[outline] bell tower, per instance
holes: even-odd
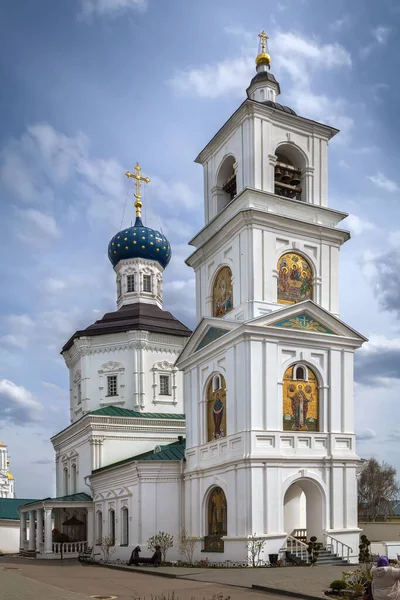
[[[204,169],[205,228],[189,242],[196,249],[186,262],[195,269],[196,279],[197,319],[210,316],[221,316],[216,300],[222,303],[214,286],[220,269],[227,267],[231,270],[231,300],[222,317],[230,320],[245,321],[278,309],[282,303],[293,303],[310,299],[334,314],[339,315],[338,285],[339,249],[350,235],[337,227],[346,214],[328,208],[328,142],[339,132],[336,128],[299,116],[290,108],[276,101],[281,87],[270,70],[271,59],[267,47],[267,35],[261,32],[261,48],[256,60],[256,72],[247,90],[247,98],[195,159]],[[282,263],[281,256],[295,254],[297,265],[288,256]]]
[[[348,215],[328,207],[328,144],[338,129],[297,115],[292,109],[277,101],[281,89],[270,69],[271,61],[265,31],[261,32],[255,72],[244,101],[195,159],[204,169],[205,226],[190,242],[194,250],[187,260],[196,275],[197,328],[176,363],[184,373],[184,390],[187,433],[185,479],[186,507],[186,527],[190,535],[205,537],[203,551],[222,552],[225,559],[242,560],[246,537],[255,533],[265,541],[264,558],[285,548],[301,546],[301,538],[317,537],[320,543],[341,548],[349,560],[356,563],[358,543],[356,474],[358,459],[355,448],[353,384],[354,352],[366,339],[339,320],[339,251],[350,235],[338,225]]]

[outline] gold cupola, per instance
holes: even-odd
[[[269,39],[264,30],[258,35],[261,42],[261,52],[257,56],[255,60],[257,66],[263,64],[270,68],[271,59],[268,51],[267,40]]]

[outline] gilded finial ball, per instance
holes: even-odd
[[[257,66],[261,64],[267,64],[268,68],[270,65],[271,61],[270,56],[269,54],[265,52],[260,52],[262,53],[259,53],[255,60]]]

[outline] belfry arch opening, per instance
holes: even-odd
[[[305,159],[299,150],[289,144],[285,144],[278,147],[275,153],[277,159],[274,170],[274,193],[287,198],[305,201],[304,178],[304,172],[306,164]]]
[[[236,161],[234,155],[230,155],[225,158],[220,166],[218,173],[217,180],[218,195],[217,200],[217,210],[218,214],[227,204],[233,200],[237,193],[237,186],[235,166]]]
[[[323,541],[322,537],[325,530],[324,513],[324,508],[325,504],[323,491],[317,483],[310,479],[304,477],[299,479],[290,485],[285,494],[283,503],[284,517],[284,531],[288,534],[303,541],[308,540],[315,535],[321,543]]]

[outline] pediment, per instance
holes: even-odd
[[[240,323],[219,318],[213,317],[206,317],[201,320],[177,360],[175,364],[179,369],[182,361],[218,340],[240,326]]]
[[[293,305],[285,306],[266,315],[255,319],[251,321],[252,325],[263,326],[279,329],[301,331],[305,333],[318,334],[325,334],[342,337],[351,338],[361,343],[367,340],[366,338],[343,322],[339,318],[311,300],[306,301]]]
[[[281,327],[287,329],[295,329],[303,331],[312,332],[324,333],[332,335],[337,335],[337,333],[306,312],[301,313],[285,318],[270,324],[271,327]]]
[[[194,352],[198,351],[229,332],[231,330],[221,327],[217,327],[213,326],[208,328],[196,346]]]

